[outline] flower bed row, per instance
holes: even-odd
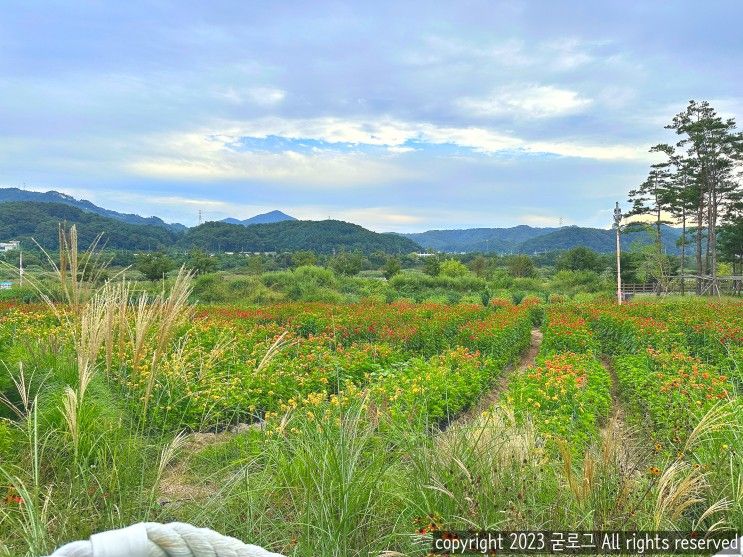
[[[435,424],[468,406],[508,363],[514,361],[529,344],[532,317],[528,305],[487,308],[435,306],[372,305],[369,321],[360,320],[364,328],[339,338],[338,330],[348,330],[347,315],[356,315],[356,309],[298,304],[293,318],[286,306],[253,312],[261,318],[248,318],[241,312],[233,319],[220,311],[214,319],[207,316],[188,326],[179,337],[178,344],[150,381],[148,368],[133,369],[128,355],[114,366],[113,375],[134,405],[140,404],[149,385],[154,383],[149,420],[159,428],[187,427],[192,428],[214,427],[280,415],[289,410],[363,390],[394,416]],[[417,329],[414,336],[386,334],[404,325]],[[280,336],[281,346],[271,359],[263,359]],[[311,314],[316,333],[303,328],[308,322]],[[389,317],[391,325],[383,324],[382,313]],[[313,306],[313,313],[300,313]]]
[[[514,410],[518,420],[532,419],[539,432],[548,440],[565,439],[576,452],[584,449],[597,433],[600,422],[607,417],[611,406],[611,378],[606,370],[593,354],[564,352],[555,353],[543,358],[532,368],[514,377],[508,389],[507,400]]]
[[[573,306],[549,307],[546,315],[540,356],[535,366],[513,378],[506,394],[506,401],[513,407],[516,417],[520,421],[531,419],[540,433],[551,443],[559,439],[565,440],[574,451],[581,452],[597,434],[600,423],[608,416],[611,405],[611,377],[598,359],[599,345],[593,335],[588,322]]]
[[[716,367],[703,363],[700,359],[678,351],[667,352],[648,348],[640,354],[624,354],[615,358],[615,367],[622,397],[634,416],[646,425],[643,429],[661,446],[680,448],[701,417],[714,405],[727,400],[733,392],[729,377],[720,373]]]

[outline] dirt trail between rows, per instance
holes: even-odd
[[[465,412],[450,423],[448,427],[455,425],[461,425],[479,417],[486,410],[498,402],[501,394],[508,386],[511,377],[515,374],[521,373],[534,365],[537,356],[543,339],[543,334],[540,329],[536,328],[531,330],[531,340],[529,348],[522,356],[518,363],[505,368],[491,389],[482,395],[478,401]]]
[[[607,442],[612,441],[617,450],[618,463],[623,473],[630,475],[636,473],[641,467],[644,460],[640,455],[640,451],[636,444],[634,432],[626,423],[624,408],[619,395],[619,383],[613,363],[610,357],[604,355],[601,359],[602,364],[609,373],[611,378],[611,388],[612,408],[611,415],[600,430],[601,437]]]

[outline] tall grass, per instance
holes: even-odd
[[[88,537],[91,533],[144,520],[185,520],[297,557],[426,555],[431,529],[712,529],[743,526],[743,466],[738,454],[720,447],[742,447],[740,403],[722,404],[713,408],[692,432],[681,455],[649,475],[645,462],[631,461],[625,448],[642,442],[641,435],[608,424],[580,456],[566,446],[552,451],[527,417],[517,423],[510,408],[497,407],[472,420],[457,422],[442,432],[424,430],[415,423],[388,422],[383,407],[370,411],[366,400],[334,411],[322,421],[306,410],[287,414],[276,429],[251,428],[241,433],[164,433],[146,425],[163,365],[195,366],[180,356],[182,334],[194,312],[189,303],[191,276],[181,269],[168,292],[137,296],[124,279],[94,287],[84,278],[97,275],[89,267],[97,260],[77,254],[75,229],[60,234],[60,255],[56,268],[66,303],[46,298],[64,330],[53,343],[34,341],[20,351],[22,363],[5,367],[16,393],[4,392],[0,399],[11,411],[11,450],[0,450],[0,556],[39,556],[68,541]],[[117,380],[128,374],[146,377],[144,396],[131,405]],[[289,343],[280,336],[256,365],[263,367]],[[218,342],[210,358],[226,348]]]

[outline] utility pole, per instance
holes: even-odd
[[[23,266],[23,261],[22,250],[19,250],[19,286],[23,287],[23,277],[24,273]]]
[[[617,299],[618,305],[622,305],[621,265],[621,256],[620,233],[620,226],[622,218],[622,212],[617,201],[616,203],[614,213],[614,226],[616,234],[616,252],[617,274]]]

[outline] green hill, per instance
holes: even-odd
[[[570,249],[580,245],[601,253],[611,253],[615,251],[616,242],[615,231],[610,229],[586,228],[571,226],[553,231],[522,242],[518,245],[517,250],[522,253],[538,253]],[[649,244],[652,240],[652,236],[644,231],[638,230],[623,233],[621,237],[622,249],[627,250],[636,245]],[[679,250],[675,242],[680,238],[681,230],[667,226],[661,226],[661,236],[666,252],[670,254],[677,254]]]
[[[79,200],[69,195],[55,191],[39,192],[24,190],[16,188],[0,188],[0,203],[11,202],[33,202],[54,203],[68,205],[84,211],[124,222],[130,224],[151,225],[169,229],[176,232],[185,230],[185,226],[178,223],[170,224],[155,216],[145,217],[133,214],[122,213],[100,207],[86,200]]]
[[[501,253],[516,251],[518,245],[522,242],[553,231],[558,229],[552,228],[536,228],[525,225],[520,225],[515,227],[505,228],[485,228],[434,230],[418,233],[402,234],[406,237],[418,243],[423,247],[451,253],[462,252],[497,252]]]
[[[159,226],[148,224],[131,224],[105,217],[64,204],[26,201],[0,203],[0,241],[19,240],[30,247],[32,237],[45,249],[55,249],[58,245],[58,223],[77,224],[80,246],[87,247],[100,233],[104,233],[102,241],[108,248],[132,250],[188,249],[198,247],[210,251],[282,252],[286,251],[311,250],[321,253],[358,250],[367,253],[378,251],[389,253],[407,253],[421,249],[414,242],[397,235],[372,232],[357,225],[339,221],[288,221],[248,226],[218,222],[209,222],[181,233]]]
[[[522,225],[509,228],[483,228],[456,230],[434,230],[421,233],[404,234],[405,237],[415,241],[425,248],[451,253],[464,252],[530,253],[538,253],[570,249],[579,246],[587,247],[601,253],[612,253],[615,248],[614,230],[573,226],[558,228],[539,228]],[[662,236],[665,249],[670,254],[678,253],[676,242],[680,236],[680,230],[669,226],[662,226]],[[623,234],[622,245],[626,249],[636,243],[645,244],[651,241],[651,236],[642,230]]]
[[[20,240],[27,246],[32,244],[32,238],[44,248],[51,249],[58,247],[58,224],[64,222],[77,225],[80,246],[84,248],[90,245],[99,233],[105,233],[101,241],[106,247],[116,249],[149,250],[165,249],[174,245],[179,235],[164,227],[147,224],[131,224],[105,217],[63,204],[44,202],[0,202],[0,241]]]
[[[209,251],[260,252],[307,250],[328,254],[340,251],[360,251],[368,253],[375,251],[390,253],[407,253],[418,250],[420,246],[410,240],[394,234],[382,234],[370,231],[358,225],[336,220],[310,221],[287,220],[280,222],[247,226],[218,222],[209,222],[190,229],[179,241],[181,247],[198,247]]]

